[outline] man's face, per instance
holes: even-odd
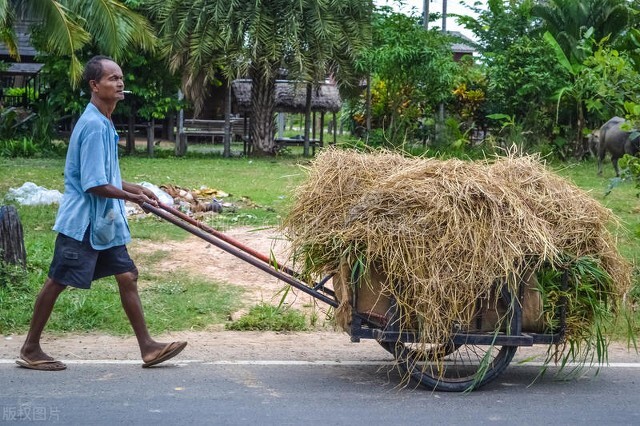
[[[121,69],[114,61],[104,60],[102,62],[103,71],[100,80],[94,80],[90,81],[90,86],[94,95],[106,103],[115,103],[120,100],[124,99],[124,95],[123,91],[124,87],[123,75]]]

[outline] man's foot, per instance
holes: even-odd
[[[186,346],[188,342],[183,341],[179,342],[174,342],[167,344],[163,347],[153,356],[147,360],[143,359],[144,362],[142,366],[143,368],[147,368],[156,365],[174,357],[180,353]]]
[[[66,369],[67,367],[64,363],[56,360],[44,352],[39,345],[28,344],[26,342],[21,348],[19,357],[15,363],[24,368],[46,371],[58,371]]]
[[[16,360],[16,364],[24,368],[43,371],[57,371],[64,370],[68,367],[62,362],[57,360],[51,359],[32,360],[28,359],[22,354],[21,357]]]

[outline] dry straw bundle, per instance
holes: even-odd
[[[284,232],[292,241],[294,260],[311,277],[338,270],[344,264],[352,265],[358,259],[380,271],[384,277],[380,295],[393,295],[398,302],[405,327],[417,327],[424,342],[445,342],[455,325],[469,325],[476,313],[476,300],[490,297],[497,281],[514,287],[518,276],[550,266],[558,269],[568,260],[588,256],[610,277],[599,291],[618,297],[630,287],[630,265],[618,254],[612,234],[606,228],[616,221],[610,212],[580,189],[545,169],[537,158],[508,156],[491,161],[438,160],[406,157],[390,152],[368,153],[331,149],[322,152],[311,165],[307,181],[297,189],[295,204],[284,224]],[[335,317],[350,317],[350,304],[342,299]],[[584,326],[584,322],[577,321],[576,327]]]

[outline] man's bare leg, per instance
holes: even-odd
[[[143,309],[137,287],[138,270],[135,269],[129,272],[117,275],[116,278],[119,288],[121,300],[124,309],[130,322],[139,345],[143,361],[146,363],[153,361],[164,351],[172,349],[171,344],[165,343],[160,343],[151,338],[144,317]]]
[[[53,358],[48,355],[41,349],[40,342],[42,333],[49,319],[59,295],[65,290],[66,286],[60,284],[51,278],[47,278],[35,302],[33,316],[31,321],[30,328],[25,341],[21,349],[20,354],[23,359],[31,361],[52,360]]]

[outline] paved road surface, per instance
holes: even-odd
[[[539,368],[513,364],[498,379],[481,390],[466,394],[434,393],[420,389],[399,387],[400,376],[385,361],[331,360],[304,361],[286,360],[227,360],[197,361],[182,360],[152,369],[142,369],[138,360],[71,360],[67,371],[46,373],[17,368],[8,358],[0,361],[0,424],[147,425],[318,425],[508,424],[541,425],[555,424],[640,425],[640,363],[620,362],[601,369],[597,377],[591,372],[582,378],[568,381],[557,381],[551,373],[535,381]]]

